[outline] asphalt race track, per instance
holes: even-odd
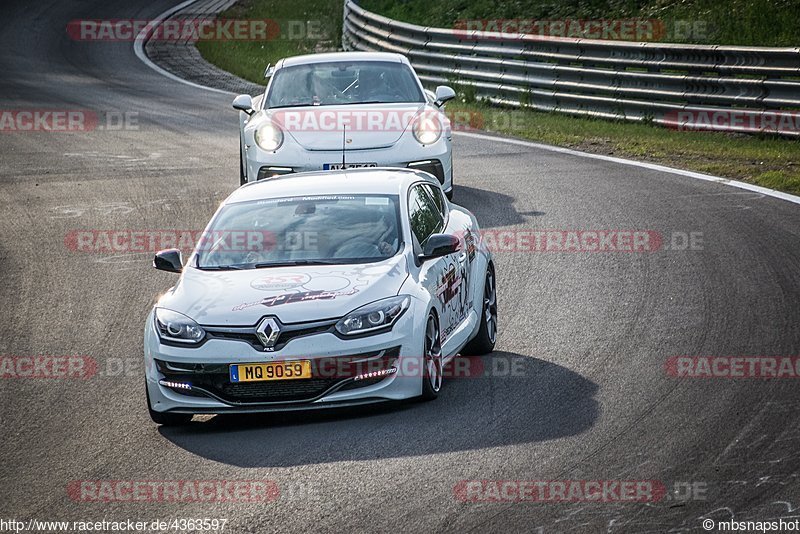
[[[464,136],[456,137],[456,201],[473,211],[486,230],[649,230],[663,235],[663,246],[653,253],[497,251],[500,316],[499,350],[483,360],[489,376],[448,380],[437,402],[325,414],[200,418],[184,429],[160,428],[150,422],[144,403],[142,353],[142,323],[156,296],[171,286],[175,277],[151,269],[151,252],[108,253],[74,250],[69,233],[80,230],[202,229],[215,208],[238,184],[237,127],[230,96],[192,88],[160,76],[136,59],[130,42],[75,42],[64,32],[68,20],[83,18],[153,18],[175,2],[17,0],[4,4],[0,40],[0,94],[2,109],[94,110],[102,117],[126,112],[137,126],[68,133],[36,132],[0,133],[0,310],[0,355],[89,356],[98,366],[90,378],[0,378],[0,518],[60,520],[228,518],[227,532],[314,531],[680,532],[701,530],[701,519],[763,520],[800,517],[800,392],[797,379],[674,378],[664,370],[668,358],[675,356],[800,356],[800,206],[760,194],[667,173]],[[670,492],[657,502],[462,502],[453,489],[463,480],[656,480]],[[280,488],[280,497],[270,502],[88,501],[69,491],[81,480],[270,480]],[[673,250],[673,235],[701,235],[693,250]],[[672,491],[689,486],[702,489],[683,499]],[[516,366],[512,377],[502,374],[510,361]]]

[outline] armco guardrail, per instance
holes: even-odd
[[[396,21],[365,10],[350,0],[344,1],[343,47],[348,50],[397,52],[408,56],[423,82],[431,84],[452,84],[472,88],[476,96],[496,103],[580,115],[639,121],[649,121],[675,128],[748,132],[765,131],[800,137],[800,48],[741,47],[628,42],[603,40],[547,37],[426,27]]]

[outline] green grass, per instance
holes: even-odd
[[[242,78],[258,83],[264,84],[263,72],[268,62],[273,64],[279,59],[291,56],[339,49],[341,44],[343,0],[242,0],[228,10],[220,14],[220,18],[235,19],[268,19],[277,22],[281,28],[280,34],[277,38],[266,41],[201,41],[197,43],[197,48],[206,60]],[[323,38],[294,38],[303,32],[295,29],[300,25],[310,21],[312,30]]]
[[[601,120],[525,110],[501,109],[483,104],[459,101],[447,104],[447,113],[456,121],[454,128],[468,131],[466,113],[470,112],[481,119],[471,121],[474,126],[480,125],[485,130],[549,144],[595,153],[632,158],[725,177],[752,183],[800,195],[800,141],[769,136],[677,131],[647,124]]]
[[[756,46],[798,46],[800,42],[800,21],[797,0],[548,0],[512,0],[499,2],[495,0],[360,0],[361,7],[398,20],[424,25],[451,27],[458,20],[519,19],[534,20],[656,19],[664,23],[665,41]]]
[[[461,91],[459,100],[447,104],[447,113],[454,114],[460,111],[480,114],[483,129],[530,140],[595,153],[633,158],[716,175],[752,183],[800,195],[800,141],[769,136],[754,136],[704,132],[680,132],[646,124],[599,120],[525,110],[495,108],[476,101],[469,91]],[[279,58],[340,47],[342,4],[341,0],[295,0],[290,3],[283,0],[244,0],[222,15],[227,18],[268,18],[282,21],[303,19],[324,21],[330,29],[330,38],[297,40],[280,38],[263,42],[200,42],[198,48],[207,60],[243,78],[263,84],[263,70],[267,63],[275,63]],[[431,6],[448,6],[454,4],[453,0],[444,0]],[[409,0],[400,5],[423,5],[416,0]],[[466,5],[481,6],[483,2],[472,3],[464,1]],[[519,2],[510,2],[503,6],[524,5]],[[581,6],[592,6],[598,2],[587,2]]]

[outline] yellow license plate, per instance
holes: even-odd
[[[299,360],[297,361],[288,361],[264,363],[252,364],[237,364],[229,366],[230,381],[234,383],[278,380],[301,379],[311,378],[311,360]]]

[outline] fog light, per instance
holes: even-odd
[[[176,389],[180,389],[191,390],[192,388],[191,383],[176,382],[163,379],[159,379],[159,384],[163,386]]]
[[[390,368],[382,370],[361,374],[354,377],[354,381],[387,376],[393,374],[397,372],[397,367],[390,367]]]
[[[268,179],[293,173],[293,168],[289,167],[261,167],[258,173],[257,180]]]
[[[437,178],[440,183],[444,184],[444,171],[442,163],[437,158],[432,160],[427,160],[412,162],[408,163],[406,167],[426,172]]]

